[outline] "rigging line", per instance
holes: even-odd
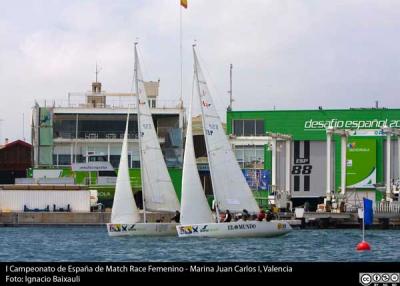
[[[198,81],[203,84],[207,86],[206,87],[209,93],[218,95],[222,95],[224,93],[219,92],[219,90],[217,86],[213,80],[214,77],[211,76],[211,73],[208,68],[204,68],[204,66],[210,66],[206,64],[203,64],[200,69],[202,73],[202,78]],[[213,100],[215,107],[218,116],[221,121],[221,123],[226,121],[225,117],[219,115],[221,114],[225,114],[225,105],[223,101],[221,96],[216,96]],[[197,55],[198,57],[198,61],[203,63],[207,63],[203,58],[201,55]]]
[[[192,119],[193,117],[193,100],[195,88],[195,82],[196,78],[195,77],[195,73],[193,73],[192,81],[192,85],[191,102],[192,104],[190,104],[190,110],[188,110],[189,113],[188,112],[188,117],[189,117],[189,115],[192,117],[192,118],[189,118],[188,119],[188,120],[192,120]],[[192,133],[193,131],[193,125],[192,127]],[[192,135],[193,137],[193,134]]]
[[[148,76],[148,69],[147,69],[145,60],[141,61],[140,64],[141,78],[136,79],[139,80],[137,81],[143,83],[144,86],[145,82],[144,78],[151,78],[149,77]],[[138,47],[137,50],[138,58],[143,59],[145,58]]]

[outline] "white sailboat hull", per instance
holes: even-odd
[[[272,221],[268,222],[264,221],[239,221],[241,222],[218,223],[191,224],[185,225],[181,225],[175,226],[179,237],[216,237],[220,238],[241,237],[271,237],[284,235],[292,230],[291,226],[285,221]]]
[[[109,236],[114,236],[112,237],[119,236],[177,236],[176,230],[176,226],[179,224],[173,223],[146,223],[124,224],[119,224],[107,223],[107,229]]]

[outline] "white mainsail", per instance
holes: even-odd
[[[213,222],[212,213],[207,201],[200,179],[197,167],[194,150],[192,128],[192,104],[193,98],[191,98],[191,102],[189,108],[189,114],[187,127],[185,148],[184,157],[182,180],[181,214],[181,224],[193,224]]]
[[[222,125],[208,88],[199,63],[195,50],[193,48],[194,54],[195,68],[195,72],[197,83],[203,122],[203,129],[207,150],[208,160],[214,193],[219,209],[224,211],[228,210],[232,212],[239,212],[245,209],[254,213],[259,211],[258,205],[246,181],[232,150]]]
[[[128,111],[126,127],[124,135],[120,160],[115,191],[113,204],[111,216],[111,223],[116,224],[132,224],[136,223],[140,220],[140,216],[133,196],[132,191],[129,173],[128,160],[128,133],[129,115],[129,111]]]
[[[143,189],[144,201],[146,210],[155,211],[175,212],[180,209],[179,202],[166,166],[155,129],[147,98],[139,62],[136,46],[135,47],[135,57],[136,79],[138,102],[138,127],[140,144],[142,189]]]

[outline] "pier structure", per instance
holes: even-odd
[[[383,132],[386,136],[386,154],[385,158],[386,164],[386,176],[385,180],[386,194],[386,201],[391,202],[393,201],[393,188],[392,179],[394,180],[391,176],[391,165],[392,167],[391,160],[392,160],[391,145],[392,139],[391,141],[391,136],[396,136],[397,138],[397,154],[400,154],[400,129],[398,128],[391,128],[385,125],[382,129]],[[398,163],[397,161],[398,167],[398,178],[400,178],[400,157],[398,157]]]
[[[347,139],[349,135],[349,131],[345,129],[341,129],[332,127],[328,127],[326,130],[327,141],[326,148],[327,146],[326,159],[326,203],[331,202],[332,194],[335,195],[332,191],[331,183],[332,169],[332,165],[331,161],[332,155],[332,136],[335,134],[340,136],[341,140],[341,152],[340,156],[341,160],[340,166],[341,164],[341,195],[344,196],[346,192],[346,176],[347,156],[346,158],[347,150]]]
[[[292,158],[291,153],[292,136],[288,134],[267,132],[265,134],[253,136],[238,136],[230,135],[229,140],[232,145],[235,152],[244,148],[264,148],[264,146],[268,146],[268,148],[271,153],[271,183],[267,191],[269,191],[269,195],[268,199],[270,203],[279,208],[287,208],[287,203],[291,204],[290,200],[291,188],[291,160]],[[284,153],[284,160],[281,165],[284,165],[284,171],[282,172],[282,176],[279,176],[280,172],[278,164],[278,153],[280,152]],[[253,164],[252,168],[258,167]]]

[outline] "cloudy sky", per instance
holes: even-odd
[[[229,64],[233,64],[233,79],[234,109],[314,109],[320,106],[327,108],[372,107],[377,99],[382,107],[399,107],[400,73],[400,1],[337,0],[333,1],[305,0],[188,0],[189,8],[183,11],[183,60],[184,70],[183,85],[185,101],[191,92],[193,59],[190,45],[196,40],[200,57],[211,83],[221,115],[228,104]],[[180,82],[179,25],[179,0],[0,0],[0,76],[1,95],[0,115],[1,121],[0,140],[23,138],[23,119],[26,140],[30,140],[30,112],[35,100],[67,99],[67,92],[88,91],[94,78],[95,65],[97,61],[102,68],[99,78],[107,92],[130,92],[133,72],[133,43],[138,37],[145,80],[161,80],[160,99],[175,100],[179,99]]]

